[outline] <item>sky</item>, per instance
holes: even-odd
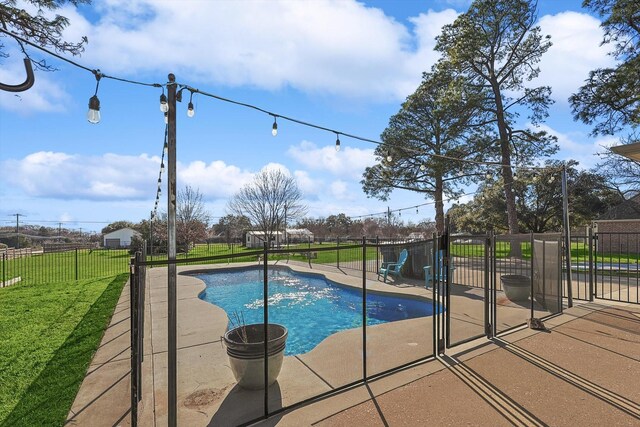
[[[95,0],[91,6],[67,7],[58,12],[71,20],[64,37],[71,41],[89,38],[84,53],[72,60],[108,75],[148,83],[166,83],[170,72],[175,74],[178,83],[338,131],[377,140],[393,114],[421,82],[421,74],[439,59],[433,48],[443,25],[450,23],[471,4],[466,0],[401,0],[219,1]],[[36,84],[28,91],[17,94],[0,91],[0,225],[14,224],[18,213],[22,223],[96,231],[117,220],[139,221],[148,218],[154,205],[166,123],[158,105],[162,89],[102,79],[97,93],[101,104],[101,122],[93,125],[86,120],[88,100],[95,93],[96,81],[92,74],[28,47],[33,58],[44,58],[59,70],[36,73]],[[187,117],[188,91],[177,110],[177,188],[189,185],[201,191],[214,223],[227,213],[227,200],[264,168],[279,168],[296,179],[311,218],[343,213],[355,217],[405,208],[400,219],[415,223],[435,217],[431,206],[413,207],[430,201],[419,193],[395,190],[387,202],[365,196],[360,183],[365,167],[375,164],[374,144],[341,137],[341,151],[335,151],[335,134],[280,120],[276,138],[271,133],[273,118],[264,113],[194,94],[195,117]],[[606,46],[600,46],[602,32],[599,19],[582,8],[579,0],[538,0],[541,33],[550,35],[553,45],[540,61],[541,75],[532,84],[552,86],[554,102],[544,128],[557,137],[560,150],[554,158],[579,160],[581,167],[590,168],[598,162],[595,153],[617,142],[614,137],[590,138],[590,128],[573,120],[567,99],[582,84],[590,70],[614,64]],[[22,57],[14,40],[2,38],[10,57],[0,60],[0,81],[13,85],[24,80]],[[159,210],[166,210],[166,182],[164,178]]]

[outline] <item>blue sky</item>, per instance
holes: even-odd
[[[152,83],[166,83],[169,71],[175,74],[178,82],[221,96],[256,105],[273,112],[376,140],[406,96],[416,89],[424,72],[438,59],[432,49],[441,28],[467,9],[469,0],[352,1],[348,0],[283,1],[204,1],[98,0],[90,7],[66,8],[60,13],[72,19],[65,36],[70,40],[90,39],[84,54],[74,60],[110,75]],[[154,204],[165,124],[158,102],[162,90],[103,79],[99,87],[102,121],[95,126],[86,121],[87,104],[95,89],[94,75],[50,57],[46,59],[60,70],[52,73],[37,72],[35,87],[18,95],[0,92],[0,225],[14,223],[13,213],[24,214],[23,222],[51,225],[63,220],[67,228],[98,230],[110,221],[147,219]],[[334,150],[335,135],[280,120],[278,137],[271,136],[271,116],[195,94],[196,117],[186,117],[187,98],[178,107],[178,187],[189,185],[201,189],[212,217],[224,216],[227,199],[264,167],[283,168],[296,178],[312,217],[343,213],[352,217],[422,204],[428,201],[420,194],[396,190],[387,203],[365,197],[359,182],[365,167],[374,163],[373,144],[341,137],[342,150]],[[573,121],[566,98],[578,88],[591,69],[613,64],[606,47],[599,47],[602,35],[598,19],[581,8],[581,1],[539,0],[539,18],[543,33],[551,35],[554,44],[540,64],[542,72],[534,85],[552,85],[554,100],[545,128],[557,136],[561,149],[556,158],[578,160],[584,168],[594,166],[600,146],[615,144],[616,138],[589,138],[589,128]],[[0,62],[0,82],[17,83],[23,79],[22,62],[14,41],[3,39],[12,56]],[[402,220],[417,222],[434,216],[431,207],[403,211]],[[36,58],[48,57],[32,48],[28,51]],[[164,191],[159,208],[166,206]]]

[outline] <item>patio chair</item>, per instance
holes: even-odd
[[[428,265],[424,266],[425,278],[425,287],[428,288],[430,284],[432,285],[435,280],[446,282],[447,278],[447,268],[443,265],[444,250],[439,250],[436,252],[435,263],[438,267],[437,271],[438,272],[434,271],[433,265]],[[455,267],[453,263],[453,257],[449,256],[449,271],[453,274]]]
[[[383,275],[383,280],[386,284],[387,276],[390,275],[402,278],[401,270],[408,258],[408,251],[404,248],[400,253],[398,260],[394,262],[383,262],[381,267],[378,273],[378,280],[380,275]]]

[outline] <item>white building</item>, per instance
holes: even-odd
[[[245,246],[248,248],[263,248],[263,243],[265,240],[265,233],[261,231],[247,231],[245,239]],[[283,240],[284,234],[281,232],[272,232],[272,244],[269,246],[278,246]]]
[[[314,235],[309,229],[303,228],[305,229],[286,229],[286,241],[289,243],[306,243],[314,241]]]
[[[103,243],[104,247],[111,248],[125,248],[130,246],[133,237],[136,236],[141,237],[140,233],[130,228],[121,228],[123,229],[116,230],[103,236]]]

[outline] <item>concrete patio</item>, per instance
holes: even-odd
[[[525,328],[490,341],[482,338],[448,350],[447,355],[310,403],[263,421],[259,425],[463,425],[604,425],[639,425],[640,417],[640,306],[600,302],[579,305],[545,322],[552,332],[537,332]],[[180,425],[235,426],[263,415],[263,392],[237,388],[220,338],[228,325],[225,311],[198,298],[205,285],[197,278],[180,274],[178,280],[178,420]],[[128,290],[126,286],[107,331],[69,415],[69,425],[130,425]],[[334,334],[308,353],[286,357],[278,382],[269,388],[269,410],[274,411],[362,378],[362,330],[354,329]],[[167,303],[167,280],[165,268],[148,269],[142,399],[139,408],[139,425],[167,425]],[[432,318],[420,318],[367,327],[367,371],[369,376],[433,353]],[[483,305],[479,290],[460,286],[452,295],[451,328],[453,342],[483,333]],[[431,293],[418,281],[403,280],[395,284],[384,284],[371,275],[366,285],[371,290],[431,299]],[[529,315],[529,309],[498,299],[499,331],[523,322]],[[321,272],[330,279],[354,287],[361,286],[362,279],[332,268],[290,263],[295,270]],[[229,267],[223,266],[181,266],[180,272]]]

